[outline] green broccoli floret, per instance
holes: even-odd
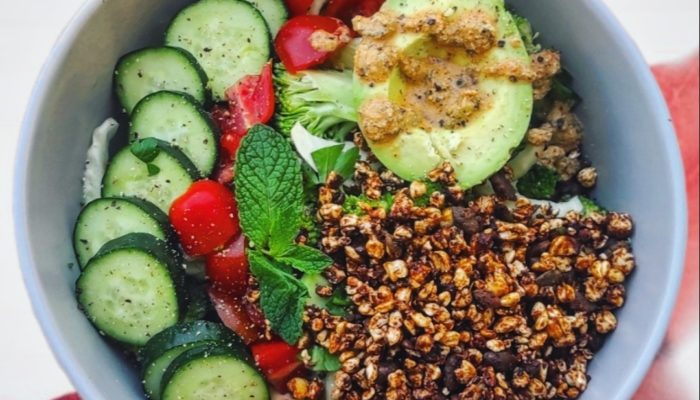
[[[514,14],[513,13],[514,20],[519,31],[526,48],[529,54],[537,53],[541,50],[541,46],[539,44],[535,44],[535,39],[537,38],[537,34],[533,32],[532,27],[530,23],[527,18]]]
[[[367,205],[372,208],[383,208],[388,212],[389,212],[394,202],[394,197],[391,193],[386,193],[378,200],[369,199],[366,195],[354,196],[347,196],[343,205],[344,214],[349,214],[361,216],[365,214],[362,204]]]
[[[607,210],[591,199],[585,196],[579,196],[579,199],[583,206],[583,215],[588,216],[594,213],[606,214]]]
[[[549,200],[553,198],[556,192],[556,186],[561,177],[554,171],[538,164],[532,167],[529,172],[517,181],[517,188],[520,194],[529,198],[541,200]]]
[[[281,64],[276,64],[275,69],[275,82],[277,102],[276,124],[282,133],[289,135],[293,126],[298,122],[314,135],[342,142],[357,125],[357,114],[353,103],[352,90],[352,71],[318,70],[303,71],[296,74],[288,73]]]

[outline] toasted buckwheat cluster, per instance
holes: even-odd
[[[325,276],[334,287],[344,285],[352,303],[350,316],[340,318],[313,307],[306,310],[307,342],[318,344],[339,357],[343,367],[336,375],[333,399],[556,399],[577,398],[588,385],[587,364],[617,323],[613,310],[620,308],[625,300],[624,282],[636,265],[628,242],[634,227],[629,215],[613,213],[585,216],[572,212],[563,216],[554,215],[547,207],[538,207],[523,199],[512,204],[490,196],[471,198],[457,187],[449,164],[431,173],[429,179],[445,189],[428,194],[431,182],[405,183],[389,172],[374,171],[369,163],[361,162],[356,166],[355,181],[367,202],[359,202],[361,213],[344,213],[341,180],[332,175],[320,192],[318,217],[322,222],[321,248],[336,260]],[[393,195],[393,205],[371,206],[388,194]],[[319,288],[318,293],[329,297],[333,288]]]

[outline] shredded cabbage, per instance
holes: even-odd
[[[112,118],[109,118],[93,131],[92,143],[87,152],[83,181],[83,202],[88,203],[101,197],[102,180],[105,173],[109,157],[109,143],[118,130],[119,126],[118,122]]]
[[[543,200],[527,199],[534,205],[543,206],[547,206],[552,212],[556,213],[560,216],[564,216],[570,212],[583,213],[584,209],[583,203],[579,197],[573,197],[568,201],[559,203],[550,201]]]

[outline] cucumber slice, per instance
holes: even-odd
[[[264,400],[269,399],[269,391],[266,382],[257,370],[249,363],[239,357],[234,351],[223,345],[213,347],[200,347],[188,350],[180,355],[173,361],[163,377],[162,400],[188,400],[203,399],[212,400],[249,399]]]
[[[161,383],[163,375],[174,359],[186,351],[196,347],[209,346],[217,344],[234,348],[242,354],[248,354],[242,341],[229,330],[222,325],[206,321],[195,321],[187,323],[182,323],[167,329],[153,337],[141,350],[140,354],[143,361],[143,382],[145,391],[149,398],[156,400],[161,399]]]
[[[209,78],[208,85],[216,102],[226,100],[225,91],[235,84],[246,75],[256,75],[260,73],[264,65],[270,58],[270,31],[261,13],[248,2],[240,0],[201,0],[180,11],[169,27],[166,34],[166,44],[187,50],[197,59]]]
[[[134,233],[106,243],[87,265],[76,283],[76,292],[81,309],[101,333],[127,345],[138,346],[144,345],[154,335],[178,322],[183,298],[183,274],[166,243],[148,234]]]
[[[177,91],[189,94],[199,102],[204,103],[206,99],[206,76],[194,57],[183,49],[171,47],[159,47],[157,48],[147,48],[135,51],[124,56],[118,61],[114,74],[115,91],[125,111],[130,114],[141,99],[154,92],[165,90]]]
[[[186,280],[187,303],[184,314],[182,318],[182,322],[189,322],[206,319],[207,316],[212,315],[216,315],[214,307],[207,293],[207,285],[204,283],[196,283],[188,276]]]
[[[74,230],[73,241],[74,247],[79,264],[83,268],[105,243],[130,233],[148,233],[161,240],[167,241],[171,236],[171,232],[168,217],[157,207],[150,203],[139,199],[121,198],[102,198],[91,202],[85,206],[78,217]]]
[[[269,28],[272,38],[274,39],[282,26],[287,20],[289,16],[287,8],[282,0],[249,0],[249,2],[258,9],[263,16]]]
[[[167,214],[173,201],[184,193],[199,176],[198,170],[186,156],[178,149],[162,141],[158,141],[159,152],[156,158],[148,165],[132,154],[130,147],[122,149],[111,161],[104,176],[102,193],[103,197],[135,197],[149,201],[157,206]],[[148,170],[151,163],[159,171],[154,174]]]
[[[151,137],[160,139],[177,147],[189,158],[198,169],[202,176],[207,176],[211,174],[218,160],[217,130],[209,115],[200,108],[195,99],[186,94],[166,91],[161,91],[149,95],[139,102],[133,111],[130,129],[131,142]]]

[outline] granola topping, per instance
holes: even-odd
[[[352,303],[349,315],[340,318],[315,307],[308,307],[305,319],[311,344],[320,345],[342,361],[331,395],[335,399],[550,399],[577,398],[588,385],[587,365],[606,337],[618,326],[614,311],[624,304],[625,281],[636,265],[628,240],[634,228],[631,218],[626,214],[555,215],[546,207],[535,206],[521,197],[503,219],[505,202],[490,196],[471,198],[454,187],[454,175],[448,164],[430,173],[430,179],[443,185],[436,192],[425,182],[403,182],[360,161],[356,167],[356,179],[366,197],[375,200],[388,193],[394,196],[389,209],[366,207],[360,215],[344,213],[337,185],[325,185],[320,192],[323,250],[337,262],[325,274],[334,287],[343,287]],[[310,387],[311,383],[295,379],[292,392]]]

